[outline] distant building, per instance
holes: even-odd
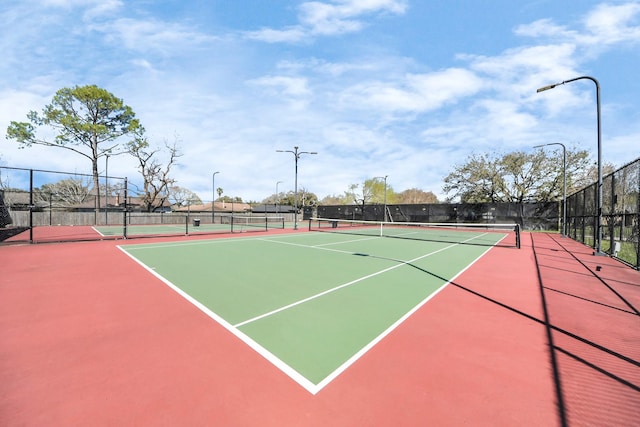
[[[216,213],[247,213],[252,212],[252,208],[248,203],[230,202],[214,202],[213,208]],[[197,204],[179,207],[172,210],[175,212],[194,212],[201,213],[212,212],[212,203],[208,203],[206,204]]]

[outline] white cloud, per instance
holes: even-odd
[[[289,60],[282,60],[277,63],[277,68],[280,70],[284,70],[290,72],[303,72],[309,70],[316,70],[336,76],[341,74],[350,68],[348,64],[334,63],[329,63],[323,59],[315,58],[310,58],[305,60],[299,60],[295,61]]]
[[[593,42],[599,44],[609,44],[618,43],[624,41],[629,41],[636,44],[640,43],[640,25],[638,22],[638,16],[640,13],[640,3],[627,3],[619,5],[601,4],[588,14],[584,22],[587,30],[592,33],[594,38]]]
[[[547,18],[532,22],[532,23],[520,25],[515,28],[514,32],[516,35],[530,37],[534,38],[551,37],[558,39],[575,39],[578,33],[575,31],[571,31],[562,26],[556,25],[551,19]]]
[[[40,112],[41,107],[50,102],[51,94],[47,93],[48,85],[42,86],[40,82],[35,82],[22,90],[12,89],[7,89],[0,92],[0,98],[4,101],[0,103],[0,117],[5,118],[9,118],[14,121],[27,121],[27,113],[32,110]]]
[[[515,34],[534,38],[543,38],[549,40],[553,40],[557,43],[571,43],[584,48],[601,49],[608,45],[623,42],[628,42],[636,44],[640,42],[640,25],[638,21],[640,14],[640,3],[631,2],[617,5],[600,4],[587,14],[582,21],[584,26],[583,30],[570,29],[555,23],[549,18],[538,20],[532,23],[518,26],[515,30]]]
[[[83,19],[89,21],[101,17],[110,15],[121,9],[124,5],[122,0],[42,0],[35,2],[35,7],[41,7],[53,9],[63,9],[67,11],[70,11],[74,9],[80,10],[84,10]]]
[[[215,41],[216,37],[196,31],[191,28],[179,23],[172,23],[153,19],[143,20],[128,18],[120,18],[113,21],[92,24],[89,28],[104,34],[105,38],[115,44],[123,44],[125,48],[135,51],[145,52],[153,51],[167,54],[171,52],[179,52],[200,45]]]
[[[92,2],[88,2],[89,4],[94,3],[87,10],[84,15],[84,20],[92,20],[106,15],[110,15],[116,12],[121,9],[124,5],[121,0],[100,0]]]
[[[97,4],[104,3],[113,3],[113,1],[108,0],[104,1],[100,0],[41,0],[41,4],[46,7],[70,8],[79,7],[86,7],[84,6],[92,7]]]
[[[348,18],[356,15],[347,7],[317,2],[303,3],[300,7],[300,20],[302,24],[309,28],[311,33],[327,35],[338,34],[357,31],[362,28],[362,23]]]
[[[245,32],[244,35],[247,39],[261,41],[269,43],[296,43],[305,39],[307,35],[303,28],[295,26],[280,30],[265,28],[254,31]]]
[[[475,72],[484,77],[483,83],[489,88],[498,92],[503,97],[509,98],[516,102],[521,102],[525,99],[536,97],[536,88],[561,80],[578,72],[578,65],[576,61],[576,49],[574,45],[566,43],[564,44],[531,46],[509,49],[498,55],[489,57],[468,55],[459,57],[469,62],[469,67]]]
[[[452,68],[436,72],[420,74],[408,74],[401,80],[393,82],[368,81],[347,89],[343,95],[343,104],[359,106],[364,109],[373,107],[379,110],[391,112],[423,112],[437,109],[446,104],[456,103],[460,98],[472,95],[482,89],[482,81],[471,71],[459,68]]]
[[[301,4],[299,18],[302,24],[309,28],[312,34],[331,35],[352,32],[360,30],[364,25],[363,21],[356,19],[364,15],[386,12],[397,14],[401,14],[405,12],[407,6],[405,1],[391,0],[340,0],[330,3],[314,2],[306,2]]]
[[[321,2],[317,1],[303,2],[299,7],[298,24],[281,29],[265,28],[255,31],[244,32],[244,36],[249,39],[262,41],[270,43],[297,43],[305,41],[314,36],[332,36],[359,31],[366,26],[365,16],[385,13],[402,14],[407,10],[407,0],[335,0],[331,2]]]
[[[476,104],[487,112],[482,115],[484,120],[488,125],[484,126],[486,138],[491,141],[508,141],[515,143],[527,132],[532,129],[538,123],[534,116],[528,113],[521,111],[521,106],[513,102],[500,100],[484,99]]]
[[[476,57],[468,56],[467,58],[472,59],[472,69],[484,72],[502,80],[515,80],[518,75],[523,72],[532,73],[542,73],[546,75],[565,72],[575,66],[576,62],[574,57],[575,51],[575,46],[571,44],[552,44],[548,45],[540,45],[509,49],[498,55],[491,57]]]
[[[134,59],[131,61],[135,66],[140,67],[150,72],[158,72],[156,71],[151,63],[145,59],[141,58],[136,58],[138,59]]]
[[[268,88],[274,89],[275,93],[290,96],[306,96],[312,94],[307,85],[307,81],[305,78],[282,76],[267,76],[252,80],[251,79],[248,83]]]

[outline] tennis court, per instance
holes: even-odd
[[[219,216],[214,224],[211,217],[182,215],[168,215],[151,214],[130,216],[125,223],[121,222],[104,225],[55,225],[26,228],[5,240],[9,243],[29,242],[36,243],[93,240],[115,240],[131,238],[184,236],[197,235],[228,234],[261,232],[293,228],[293,223],[286,222],[284,217],[278,216],[244,215],[231,215]]]
[[[524,232],[519,240],[514,229],[398,224],[389,226],[329,221],[298,229],[280,229],[257,233],[186,234],[143,240],[110,239],[59,244],[12,245],[0,247],[0,425],[132,425],[317,426],[460,425],[495,426],[635,425],[640,404],[640,273],[611,258],[594,256],[591,248],[554,234]]]
[[[170,216],[153,217],[156,222],[160,219],[161,223],[145,223],[141,224],[135,222],[151,218],[151,216],[144,216],[130,217],[128,224],[96,225],[91,228],[102,237],[107,237],[162,236],[198,234],[223,233],[239,233],[261,231],[267,231],[271,229],[285,229],[285,218],[280,216],[232,215],[219,216],[217,223],[209,222],[210,218],[205,218],[186,216]]]
[[[486,230],[463,231],[422,230],[400,227],[392,239],[369,235],[370,231],[378,232],[377,226],[357,227],[365,235],[356,235],[351,222],[348,234],[333,232],[294,234],[265,237],[137,245],[120,247],[146,268],[281,369],[310,392],[315,393],[338,375],[366,351],[494,245],[508,235]]]
[[[217,232],[228,233],[232,231],[229,224],[205,224],[194,227],[187,224],[157,224],[155,225],[127,225],[127,236],[148,236],[179,235],[197,232],[210,233]],[[91,227],[100,235],[106,237],[123,237],[123,225],[102,225]]]

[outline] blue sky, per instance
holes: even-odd
[[[318,155],[303,155],[299,161],[298,185],[322,197],[345,192],[349,186],[385,174],[394,191],[416,188],[434,192],[442,201],[442,178],[473,154],[532,150],[533,145],[557,142],[590,150],[595,162],[597,146],[595,84],[584,79],[538,94],[536,88],[587,74],[598,79],[602,90],[602,161],[619,166],[640,157],[640,1],[474,0],[315,0],[23,0],[0,4],[0,52],[0,127],[4,134],[10,120],[25,120],[29,110],[41,111],[59,88],[93,83],[108,90],[133,108],[154,144],[178,138],[184,154],[173,174],[180,184],[210,201],[212,172],[227,195],[258,201],[274,193],[278,180],[280,192],[294,189],[294,155],[275,150],[317,151]],[[87,172],[91,171],[87,160],[62,150],[42,147],[18,150],[15,142],[0,139],[0,157],[4,166]],[[123,156],[109,159],[109,175],[138,179],[134,161]]]

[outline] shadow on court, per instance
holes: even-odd
[[[529,313],[495,297],[454,280],[449,282],[451,286],[545,327],[556,398],[559,425],[601,425],[630,426],[636,424],[640,402],[640,282],[640,273],[608,257],[595,257],[579,243],[545,234],[531,233],[531,242],[537,270],[543,316]],[[414,264],[391,258],[382,258],[401,263],[446,282],[446,278]],[[354,253],[358,256],[380,257],[371,254]]]

